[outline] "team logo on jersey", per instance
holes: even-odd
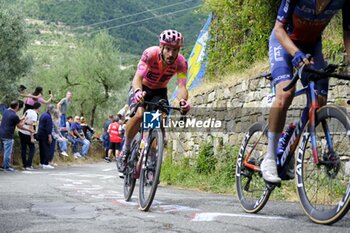
[[[145,129],[149,129],[160,128],[160,124],[161,120],[160,119],[161,114],[158,109],[156,112],[144,112],[144,120],[143,124]]]

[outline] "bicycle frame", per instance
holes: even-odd
[[[278,176],[283,180],[289,180],[294,178],[290,170],[295,170],[295,178],[299,200],[304,211],[311,220],[320,224],[332,224],[343,218],[350,208],[350,199],[349,178],[343,165],[348,161],[348,141],[350,134],[350,122],[349,115],[346,110],[339,106],[333,105],[320,106],[318,101],[319,97],[315,89],[319,79],[331,77],[350,81],[350,76],[336,73],[334,72],[340,65],[327,66],[324,70],[316,70],[303,66],[299,69],[287,86],[282,91],[287,91],[294,87],[300,77],[306,78],[307,85],[294,93],[294,97],[306,94],[306,103],[293,127],[287,129],[286,134],[278,143],[283,145],[277,149],[277,166]],[[243,209],[249,213],[257,213],[265,206],[271,193],[276,187],[280,187],[281,183],[271,183],[265,180],[261,172],[260,166],[268,146],[266,141],[268,129],[268,125],[263,122],[256,122],[250,126],[242,142],[237,160],[236,175],[236,186],[238,198]],[[272,79],[271,73],[260,74],[260,78]],[[268,95],[268,101],[275,96],[273,84],[271,86],[272,93]],[[346,129],[340,133],[331,130],[335,126],[334,130]],[[307,72],[307,76],[303,75],[303,70]],[[340,123],[340,128],[336,125]],[[320,194],[316,193],[320,190]]]
[[[144,156],[148,149],[148,140],[145,140],[145,144],[143,148],[140,148],[141,141],[144,140],[144,132],[143,123],[141,123],[140,130],[140,139],[136,142],[137,150],[139,150],[139,157],[137,160],[137,163],[135,169],[134,167],[135,171],[133,173],[134,177],[133,178],[135,179],[139,179],[140,175],[141,167]],[[135,161],[136,159],[137,158],[132,158],[133,161]],[[148,133],[151,133],[151,129],[150,132]]]
[[[142,162],[146,153],[148,152],[150,144],[150,140],[149,135],[151,135],[153,130],[152,128],[148,130],[147,131],[147,137],[144,137],[145,131],[145,129],[143,123],[143,119],[140,125],[140,132],[141,136],[139,140],[136,143],[139,148],[138,148],[140,155],[137,161],[137,164],[135,168],[136,170],[134,173],[134,179],[139,179],[140,175],[141,168]],[[145,101],[145,103],[150,105],[154,105],[158,106],[159,109],[162,110],[162,108],[166,108],[174,110],[180,111],[180,108],[175,107],[167,106],[163,100],[161,100],[157,103],[154,103]],[[143,148],[140,148],[140,145],[142,140],[144,140],[144,144],[145,143]],[[134,110],[132,114],[131,113],[132,117],[136,112],[136,111],[139,106],[139,104]]]
[[[316,112],[319,107],[317,96],[315,88],[315,81],[310,81],[308,85],[299,90],[295,91],[294,97],[306,94],[307,98],[306,106],[303,111],[299,121],[297,122],[296,127],[292,135],[289,140],[280,160],[280,164],[278,168],[278,173],[281,173],[285,164],[287,163],[294,154],[301,137],[301,134],[309,121],[309,130],[311,138],[311,144],[314,162],[315,164],[319,164],[317,147],[316,146],[315,124],[316,116]],[[260,171],[260,167],[249,163],[248,160],[256,146],[256,144],[249,152],[244,161],[244,166],[254,170]],[[327,141],[330,143],[327,145],[332,145],[330,137],[327,132]],[[266,132],[268,125],[267,125],[264,132]],[[260,137],[264,136],[262,134]],[[274,88],[271,90],[274,91]]]

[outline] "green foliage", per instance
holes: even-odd
[[[218,153],[217,158],[218,156],[218,161],[215,168],[215,172],[218,178],[218,183],[222,185],[232,184],[233,185],[235,181],[235,175],[234,177],[236,166],[236,162],[238,154],[238,149],[237,147],[233,147],[229,145],[225,145]]]
[[[212,144],[207,142],[208,143],[205,143],[201,144],[199,151],[198,156],[196,160],[196,171],[201,174],[208,174],[214,171],[217,160],[214,155],[213,146]]]
[[[128,69],[122,70],[119,64],[122,55],[117,48],[115,39],[106,33],[99,33],[94,38],[86,40],[78,40],[74,46],[64,45],[55,52],[55,56],[48,56],[39,62],[40,66],[36,66],[31,75],[31,78],[26,81],[33,85],[39,85],[43,86],[45,90],[51,89],[55,97],[55,103],[64,97],[66,92],[69,90],[73,92],[73,99],[69,114],[84,116],[90,121],[90,125],[93,126],[97,117],[98,124],[109,114],[115,114],[126,102],[126,95],[132,74],[134,70]],[[112,112],[106,112],[107,108]]]
[[[342,25],[342,16],[341,12],[337,12],[339,13],[334,17],[325,30],[323,34],[323,55],[324,55],[326,59],[330,60],[330,62],[334,63],[338,63],[343,62],[344,56],[343,34]]]
[[[271,1],[261,0],[204,0],[205,3],[204,10],[213,12],[213,21],[211,27],[212,38],[209,43],[208,66],[208,71],[212,77],[216,77],[221,74],[226,74],[231,72],[248,68],[253,63],[262,59],[266,59],[268,54],[268,40],[274,25],[276,18],[278,9],[281,2],[276,0]],[[344,48],[342,40],[341,13],[340,11],[327,27],[323,36],[323,52],[326,58],[334,62],[342,62]]]
[[[19,12],[12,8],[6,7],[0,2],[0,75],[1,84],[0,87],[0,103],[8,102],[17,97],[17,81],[21,76],[27,72],[31,64],[31,57],[24,53],[28,42],[28,36],[26,32],[23,17]]]
[[[223,193],[231,193],[234,188],[234,174],[235,164],[238,152],[237,148],[230,146],[224,146],[218,153],[216,156],[215,161],[211,160],[206,161],[209,165],[209,167],[203,164],[204,160],[198,159],[199,155],[195,160],[187,157],[183,157],[178,161],[172,161],[170,156],[166,157],[162,165],[161,180],[169,185],[175,185],[183,187],[200,189],[205,191],[209,191]],[[204,143],[200,146],[203,159],[205,153],[210,159],[214,158],[212,145],[211,147],[208,143]],[[198,170],[198,167],[202,167],[202,170]],[[169,150],[168,154],[172,152]],[[202,172],[207,171],[209,172]]]
[[[166,183],[168,185],[173,185],[185,188],[199,189],[205,191],[220,193],[233,193],[235,190],[235,173],[237,157],[239,152],[239,146],[224,145],[216,154],[216,165],[210,173],[205,173],[197,171],[198,163],[198,159],[185,157],[181,157],[180,160],[173,161],[170,155],[172,151],[171,149],[167,150],[167,155],[163,161],[161,175],[161,181]],[[274,190],[270,199],[279,200],[290,200],[297,201],[296,187],[294,181],[283,182],[282,187]],[[201,145],[202,151],[207,151],[206,153],[211,154],[211,149],[207,142]]]
[[[208,54],[209,60],[208,71],[212,74],[222,74],[226,71],[241,69],[247,67],[255,61],[266,57],[268,48],[268,39],[275,21],[278,6],[281,1],[251,0],[205,0],[206,8],[213,12],[213,20],[211,28],[212,38],[209,44],[210,49]]]
[[[172,6],[152,11],[153,9],[160,8],[164,6],[172,5],[177,2],[169,0],[151,0],[146,2],[135,0],[99,0],[75,1],[38,0],[17,0],[17,2],[22,3],[24,10],[29,17],[36,18],[53,22],[62,22],[70,26],[75,32],[84,33],[89,33],[98,30],[139,21],[138,23],[126,25],[118,28],[110,29],[109,34],[120,40],[120,51],[135,54],[141,54],[144,49],[150,46],[157,44],[158,36],[161,31],[170,28],[174,28],[180,31],[184,34],[187,48],[191,49],[206,19],[207,14],[196,14],[193,10],[189,10],[165,16],[168,13],[186,9],[197,6],[201,3],[201,0],[195,0]],[[93,25],[92,24],[108,20],[112,21],[103,24]],[[185,49],[186,58],[191,50]],[[148,18],[152,18],[151,20],[141,21]],[[141,12],[145,12],[142,14],[137,14]],[[92,25],[88,27],[81,26]],[[110,20],[117,18],[117,20]]]

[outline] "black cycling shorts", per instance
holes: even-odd
[[[141,90],[146,92],[146,97],[145,95],[144,100],[149,102],[156,103],[160,100],[162,99],[166,100],[168,106],[169,104],[167,96],[167,88],[153,89],[148,88],[148,87],[143,85]],[[132,87],[130,87],[129,94],[128,102],[130,109],[130,111],[133,111],[133,108],[138,104],[133,102],[134,94]],[[142,106],[148,111],[155,111],[154,107],[153,105],[147,106],[146,107],[143,103]]]

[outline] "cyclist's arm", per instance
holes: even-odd
[[[186,74],[181,72],[179,73],[178,74],[178,91],[177,98],[180,102],[181,99],[183,99],[187,100],[188,98],[188,92],[186,88]]]
[[[142,90],[142,83],[143,77],[145,77],[149,69],[149,64],[151,63],[151,59],[152,55],[148,49],[146,49],[143,53],[139,62],[137,66],[137,70],[133,79],[132,83],[133,91],[136,92],[134,91],[138,89]]]
[[[143,76],[138,73],[137,71],[133,79],[132,84],[133,91],[136,92],[134,91],[138,89],[142,90],[142,82]]]
[[[276,37],[280,43],[288,52],[290,54],[293,56],[294,56],[297,51],[299,51],[298,47],[296,46],[287,33],[282,23],[278,21],[276,21],[274,28],[274,32]]]

